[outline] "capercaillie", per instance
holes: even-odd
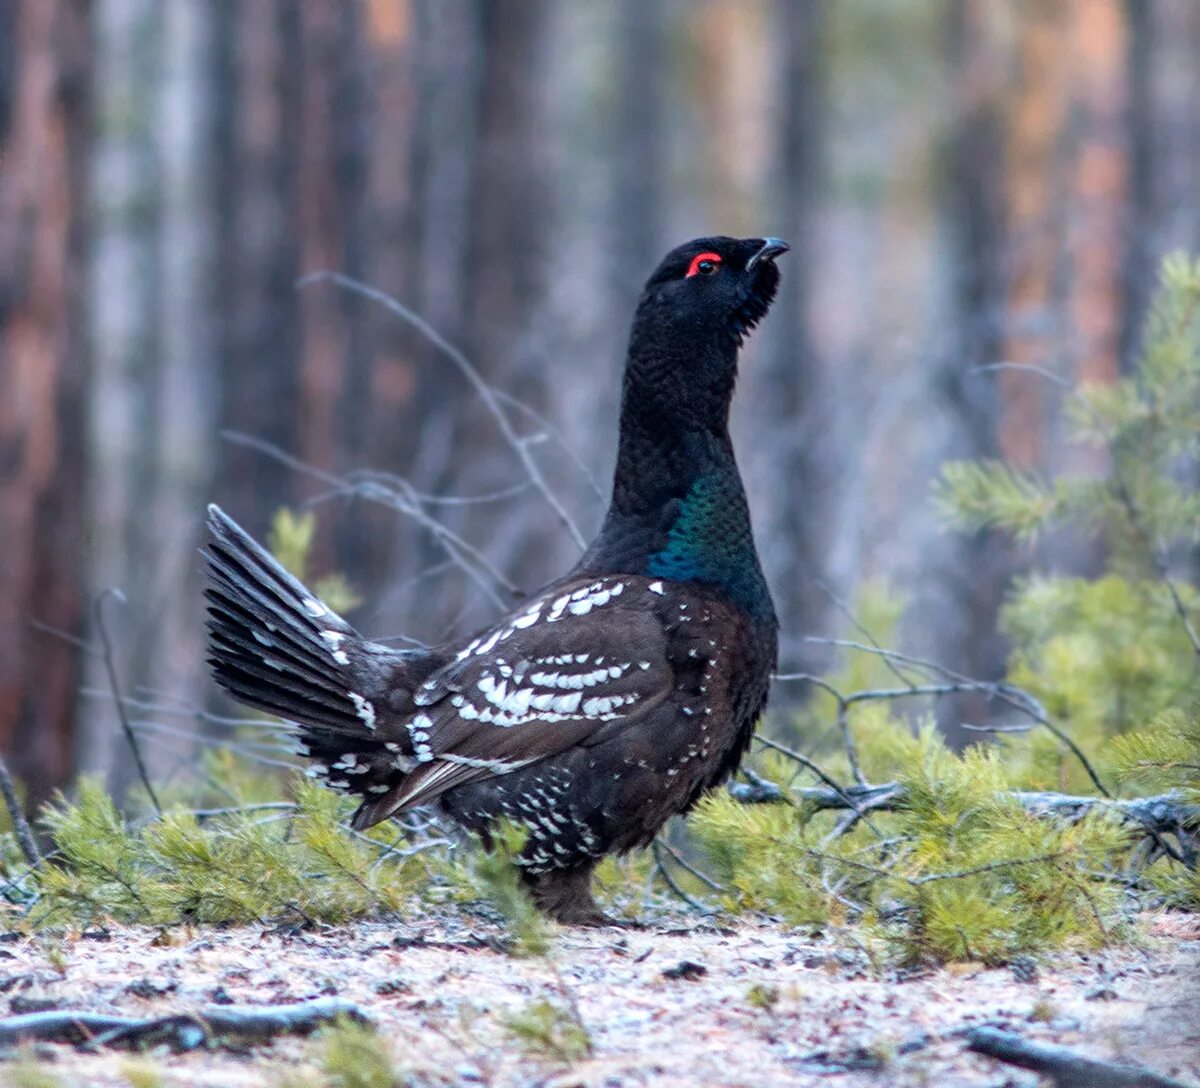
[[[529,829],[518,865],[537,905],[562,923],[606,924],[591,895],[591,875],[601,856],[648,844],[664,823],[735,772],[765,705],[777,653],[777,620],[758,557],[727,423],[742,339],[766,314],[780,282],[775,259],[789,248],[779,239],[711,237],[691,241],[668,254],[646,284],[633,319],[622,393],[619,446],[611,503],[599,534],[573,569],[476,636],[427,650],[397,649],[365,639],[292,576],[218,507],[210,507],[207,589],[210,663],[216,680],[239,700],[294,722],[298,751],[312,761],[306,773],[361,799],[352,826],[368,827],[415,806],[434,805],[467,829],[484,834],[504,817]]]

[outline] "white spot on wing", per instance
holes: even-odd
[[[477,655],[483,655],[489,653],[495,646],[501,637],[502,631],[498,629],[484,642],[473,652]]]
[[[355,706],[356,712],[368,730],[374,731],[376,727],[376,716],[373,704],[357,692],[349,691],[348,695]]]
[[[574,692],[570,694],[557,696],[553,700],[552,705],[552,709],[557,712],[567,714],[573,714],[579,707],[582,696],[580,692]]]

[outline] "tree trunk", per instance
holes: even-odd
[[[250,4],[219,0],[216,84],[224,89],[216,116],[217,284],[219,418],[222,428],[247,433],[294,453],[299,449],[301,322],[297,289],[298,241],[293,194],[302,135],[288,117],[301,96],[298,59],[300,44],[299,7],[280,0],[257,0]],[[274,507],[292,501],[298,485],[294,471],[255,451],[223,441],[219,450],[214,497],[258,534],[264,532]]]
[[[955,0],[949,15],[947,47],[953,93],[958,106],[940,190],[949,242],[948,280],[951,291],[950,334],[934,384],[950,430],[944,455],[947,459],[978,459],[999,457],[997,375],[982,369],[1003,359],[1005,219],[1003,184],[1005,160],[1001,91],[1003,57],[997,24],[985,0]],[[1004,673],[1006,646],[997,629],[998,614],[1013,570],[1012,546],[1001,533],[986,531],[973,534],[942,534],[930,543],[934,554],[932,599],[926,602],[922,619],[932,632],[921,652],[969,676],[996,677]],[[976,692],[947,699],[940,708],[940,726],[949,743],[959,747],[979,736],[962,729],[962,723],[987,722],[990,708]]]
[[[829,430],[828,395],[813,333],[811,309],[812,287],[820,249],[818,224],[826,135],[825,57],[828,10],[824,0],[782,1],[774,12],[783,111],[774,155],[772,229],[793,246],[785,260],[781,294],[767,327],[752,382],[760,395],[753,412],[755,433],[772,435],[770,451],[761,450],[755,490],[765,498],[756,517],[782,621],[782,659],[808,669],[823,657],[798,637],[822,631],[830,610],[829,561],[833,532],[832,479],[836,437]]]
[[[1064,172],[1058,167],[1065,149],[1062,137],[1069,113],[1071,67],[1063,61],[1069,53],[1071,27],[1063,4],[1035,2],[1023,5],[1018,27],[1016,89],[1009,110],[1005,179],[1007,216],[1010,227],[1008,313],[1002,361],[1043,366],[1052,363],[1062,340],[1060,297],[1063,276],[1065,191],[1055,184]],[[1045,383],[1017,370],[999,373],[999,443],[1005,459],[1018,468],[1039,469],[1046,465],[1047,433],[1047,400]]]
[[[1123,318],[1123,270],[1127,263],[1130,168],[1128,130],[1127,28],[1121,0],[1072,0],[1077,97],[1075,105],[1079,134],[1072,181],[1072,233],[1076,239],[1070,303],[1071,325],[1079,345],[1075,376],[1079,382],[1112,384],[1119,374]]]
[[[83,609],[78,557],[83,545],[84,398],[88,373],[83,334],[82,246],[89,128],[90,5],[80,0],[46,0],[6,7],[4,23],[12,39],[0,47],[0,244],[0,530],[0,744],[11,756],[11,769],[27,783],[33,802],[66,777],[73,762],[73,706],[79,681],[80,651],[66,639],[33,629],[34,622],[51,626],[70,638],[81,635]]]
[[[212,380],[210,374],[212,191],[206,166],[211,149],[211,22],[201,0],[142,1],[98,6],[95,23],[97,129],[92,164],[93,196],[89,218],[92,234],[90,337],[96,352],[89,413],[87,593],[94,602],[110,586],[123,591],[125,605],[106,604],[105,619],[117,673],[125,693],[162,702],[199,699],[202,623],[194,558],[215,445]],[[84,770],[105,772],[118,796],[135,778],[134,767],[110,699],[84,696],[79,715],[80,765]],[[142,744],[153,768],[161,771],[184,745],[159,733],[147,733]],[[106,665],[95,658],[87,669],[89,690],[108,689]]]

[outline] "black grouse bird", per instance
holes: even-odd
[[[764,707],[777,654],[777,619],[755,548],[747,504],[727,427],[742,338],[766,315],[780,281],[775,259],[789,247],[778,239],[711,237],[692,241],[669,253],[646,284],[633,322],[622,396],[619,448],[611,504],[599,534],[574,569],[477,636],[429,650],[399,650],[369,641],[334,614],[217,507],[210,507],[208,598],[211,665],[217,681],[241,701],[296,722],[300,753],[313,761],[308,774],[362,799],[352,825],[363,829],[414,806],[435,803],[458,823],[485,836],[495,820],[506,817],[529,829],[519,865],[536,904],[560,922],[606,924],[591,895],[591,874],[602,855],[648,844],[662,825],[736,770]]]

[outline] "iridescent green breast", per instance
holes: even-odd
[[[718,472],[698,477],[682,502],[665,547],[648,558],[646,574],[678,581],[688,581],[718,586],[757,619],[774,619],[774,611],[755,549],[745,496],[739,479],[726,473]]]

